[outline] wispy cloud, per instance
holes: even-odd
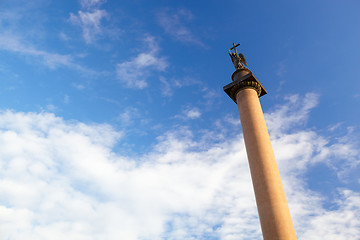
[[[285,61],[282,61],[278,63],[278,66],[276,74],[279,77],[283,77],[286,73],[287,71]]]
[[[6,11],[2,11],[0,15],[0,27],[4,30],[0,32],[0,50],[16,53],[27,57],[32,62],[38,63],[39,62],[51,69],[55,69],[61,67],[71,68],[82,72],[86,74],[96,75],[96,73],[90,69],[88,69],[75,61],[75,54],[65,54],[59,53],[55,50],[50,50],[49,45],[44,38],[45,33],[43,31],[43,17],[41,12],[37,12],[39,3],[36,1],[28,4],[25,4],[20,7],[11,8]],[[69,41],[69,37],[61,31],[58,36],[65,41]],[[38,17],[32,17],[36,15]]]
[[[64,32],[60,32],[59,35],[60,39],[62,39],[64,41],[69,41],[70,39]]]
[[[173,95],[173,89],[171,84],[170,83],[165,77],[161,76],[159,79],[162,84],[162,86],[161,91],[163,96],[167,96],[168,97]]]
[[[107,0],[80,0],[80,5],[81,3],[82,8],[89,9],[97,8],[101,5],[105,3],[106,3]]]
[[[198,108],[192,108],[190,109],[186,111],[185,110],[185,114],[186,118],[191,119],[195,119],[200,118],[201,114],[201,113]]]
[[[83,84],[75,83],[73,83],[72,86],[79,90],[82,90],[86,88]]]
[[[118,115],[117,120],[119,120],[123,126],[128,126],[134,124],[134,120],[139,118],[141,116],[138,109],[133,107],[128,107],[122,112]]]
[[[46,111],[50,112],[54,112],[58,109],[55,105],[51,104],[47,104],[46,107]]]
[[[201,113],[199,109],[196,107],[190,107],[192,108],[187,108],[184,110],[183,111],[183,115],[182,113],[181,118],[188,119],[197,119],[201,117]]]
[[[125,239],[132,240],[148,238],[189,239],[195,238],[220,239],[260,239],[261,234],[244,145],[241,135],[216,141],[219,132],[208,132],[213,138],[201,137],[198,133],[182,127],[167,132],[157,138],[157,142],[148,153],[132,159],[112,151],[124,133],[115,131],[111,126],[104,124],[91,125],[79,122],[70,122],[49,113],[22,113],[6,111],[0,113],[0,217],[0,230],[4,238],[21,239],[48,239],[55,235],[62,239]],[[302,115],[298,123],[303,124],[309,116],[309,104],[300,97],[284,104],[271,113],[272,119],[279,119],[268,126],[278,130],[272,137],[278,162],[298,237],[302,239],[356,239],[360,234],[359,220],[360,208],[360,193],[345,189],[338,189],[339,197],[333,202],[337,207],[333,210],[324,208],[322,195],[308,188],[305,176],[313,161],[326,161],[321,151],[335,153],[340,145],[350,151],[358,154],[359,148],[346,141],[323,144],[324,137],[313,131],[304,129],[292,132],[276,126],[285,124],[295,116],[282,119],[285,110],[294,107],[300,111],[288,111],[289,115]],[[305,166],[299,168],[298,162]]]
[[[185,9],[173,10],[168,9],[164,9],[157,13],[157,19],[159,24],[164,30],[167,33],[176,40],[183,42],[193,43],[204,47],[204,44],[198,37],[193,34],[188,25],[193,20],[194,16],[189,10]]]
[[[64,95],[63,102],[65,104],[69,104],[70,102],[70,97],[68,95]]]
[[[84,37],[85,42],[89,44],[94,42],[96,40],[97,36],[102,34],[103,33],[103,29],[101,23],[102,19],[108,16],[107,12],[105,10],[95,9],[94,11],[88,12],[78,11],[78,13],[76,14],[70,13],[70,19],[69,17],[70,22],[81,27],[82,31],[83,39]]]
[[[318,205],[315,207],[320,207],[319,209],[309,208],[308,216],[301,220],[301,226],[299,223],[299,232],[298,236],[302,239],[312,239],[316,240],[327,239],[357,239],[360,233],[360,221],[358,217],[360,213],[360,196],[358,192],[350,191],[351,190],[338,189],[338,198],[335,200],[336,204],[336,209],[332,210],[325,210]]]
[[[130,60],[117,64],[117,75],[121,82],[125,83],[125,86],[129,88],[142,89],[148,86],[147,78],[152,70],[160,71],[164,71],[167,67],[168,63],[164,57],[158,56],[159,48],[155,41],[154,37],[147,37],[143,40],[147,47],[148,51],[139,53],[138,55],[134,57]]]
[[[29,44],[25,44],[19,36],[14,35],[10,33],[4,33],[0,35],[0,49],[3,50],[21,54],[35,57],[41,60],[43,64],[44,64],[51,69],[54,69],[62,66],[67,67],[85,72],[89,72],[91,71],[74,62],[72,55],[67,55],[55,53],[48,52],[37,48]]]
[[[107,1],[106,0],[79,0],[83,10],[79,10],[77,14],[70,13],[69,21],[73,24],[79,26],[82,30],[82,35],[86,43],[89,44],[93,43],[101,36],[105,33],[111,32],[106,29],[102,24],[103,20],[109,18],[108,11],[98,8]]]
[[[161,90],[163,96],[170,97],[174,95],[175,90],[181,88],[196,85],[203,86],[204,84],[200,81],[192,77],[187,76],[183,77],[176,77],[170,78],[168,79],[162,76],[159,78],[161,83],[162,83]],[[204,93],[204,98],[207,98],[208,94],[208,91],[205,95]]]
[[[314,93],[307,93],[304,97],[297,95],[291,95],[286,97],[288,104],[279,107],[272,112],[265,114],[266,121],[272,135],[280,134],[289,129],[293,126],[298,126],[301,124],[305,124],[308,117],[309,117],[309,113],[318,103],[319,95]],[[283,124],[278,124],[279,122],[283,122]],[[299,99],[303,97],[303,100]]]

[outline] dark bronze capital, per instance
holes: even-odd
[[[232,76],[233,82],[223,87],[224,90],[231,99],[236,103],[236,94],[243,89],[248,88],[253,88],[257,93],[259,97],[263,96],[267,93],[265,89],[252,73],[252,72],[247,69],[245,70],[238,70],[234,72]]]

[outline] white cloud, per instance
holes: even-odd
[[[294,126],[300,126],[305,124],[309,115],[310,110],[318,104],[318,100],[319,96],[314,93],[307,93],[303,98],[305,99],[299,99],[303,97],[296,95],[291,95],[286,98],[288,100],[288,104],[283,106],[279,107],[272,112],[265,114],[265,118],[269,129],[272,135],[279,134],[289,129]],[[279,124],[280,121],[283,124]]]
[[[324,211],[322,208],[319,214],[313,217],[308,217],[307,229],[302,236],[302,239],[312,239],[316,240],[327,239],[357,239],[360,235],[360,218],[357,216],[360,216],[360,194],[352,191],[346,190],[340,190],[340,196],[337,201],[339,208],[332,211]]]
[[[94,44],[98,40],[105,37],[110,37],[110,39],[118,39],[119,35],[121,31],[117,28],[108,24],[110,19],[110,14],[105,10],[99,8],[102,4],[106,3],[106,0],[80,0],[81,8],[77,13],[78,14],[70,13],[69,22],[80,27],[82,31],[82,35],[84,39],[87,44]]]
[[[85,42],[89,44],[94,42],[96,40],[97,36],[101,35],[104,31],[102,26],[101,23],[102,19],[108,17],[108,13],[104,10],[96,9],[89,12],[78,11],[78,12],[77,16],[76,14],[70,13],[70,19],[69,17],[70,22],[81,27],[83,36]]]
[[[164,57],[159,57],[158,54],[159,48],[155,41],[154,37],[146,37],[143,42],[148,46],[148,50],[146,52],[142,52],[137,55],[130,60],[117,64],[117,75],[121,82],[125,83],[125,87],[131,88],[142,89],[148,86],[147,78],[150,74],[151,70],[163,71],[167,68],[168,64]]]
[[[70,55],[62,55],[54,53],[49,53],[45,51],[39,50],[32,46],[23,44],[20,39],[20,38],[11,34],[7,33],[8,34],[0,34],[0,49],[32,56],[36,56],[42,58],[43,62],[50,68],[55,68],[58,66],[69,66],[73,65],[72,58]]]
[[[64,99],[63,100],[64,104],[69,104],[70,102],[70,97],[68,95],[64,95]]]
[[[287,70],[286,66],[285,61],[282,61],[278,63],[278,68],[276,74],[279,77],[284,77],[285,73],[286,75]]]
[[[167,81],[165,77],[160,77],[159,79],[162,84],[162,86],[161,91],[163,96],[168,96],[168,97],[173,95],[173,90],[171,85],[168,80]]]
[[[176,118],[186,120],[191,120],[200,118],[202,113],[201,112],[197,107],[186,106],[182,111],[181,114],[178,114],[173,117]]]
[[[200,117],[201,115],[201,113],[198,108],[193,108],[186,110],[185,113],[186,118],[192,119],[196,119]]]
[[[186,77],[178,78],[173,78],[167,79],[164,77],[160,77],[160,81],[162,84],[161,91],[163,96],[170,97],[174,94],[175,89],[196,85],[203,86],[204,84],[200,81],[196,79],[191,77],[185,76]],[[202,91],[207,92],[204,94],[204,98],[206,98],[210,97],[211,93],[211,91],[205,91],[203,88]]]
[[[186,23],[190,22],[193,18],[193,14],[189,10],[185,9],[180,9],[176,11],[172,11],[169,9],[165,9],[157,13],[157,19],[159,24],[164,30],[167,33],[171,36],[176,40],[183,42],[187,42],[199,45],[204,46],[203,42],[198,39],[191,31],[187,25],[186,27]]]
[[[79,90],[81,90],[85,89],[85,86],[81,84],[75,83],[71,84],[74,85],[72,86]]]
[[[235,126],[240,126],[240,120],[239,118],[235,118],[235,117],[229,114],[228,114],[226,115],[225,115],[223,120],[227,123]],[[218,127],[221,127],[221,122],[218,122],[216,123]]]
[[[0,113],[0,228],[3,239],[163,239],[229,239],[260,239],[261,235],[244,145],[240,135],[219,141],[214,141],[186,128],[170,131],[157,138],[158,142],[147,154],[131,159],[112,150],[118,141],[122,141],[121,134],[108,125],[91,125],[78,122],[70,122],[46,113],[19,113],[6,111]],[[359,221],[357,217],[360,213],[360,197],[358,192],[339,188],[339,196],[334,203],[338,207],[333,210],[324,208],[321,194],[308,189],[304,175],[314,162],[325,162],[328,156],[334,155],[339,147],[358,155],[358,148],[345,141],[324,144],[324,137],[313,131],[304,129],[289,133],[287,129],[275,125],[295,126],[284,122],[296,119],[302,124],[307,120],[311,103],[299,97],[269,113],[272,120],[270,126],[274,128],[272,138],[290,207],[299,239],[356,239],[360,233]],[[219,132],[207,132],[216,140]],[[345,164],[337,160],[338,165]]]
[[[128,126],[133,124],[135,119],[139,118],[140,116],[139,110],[136,108],[132,107],[128,107],[122,113],[121,112],[117,118],[122,124],[124,126]]]
[[[343,122],[339,122],[341,123],[332,124],[334,125],[329,126],[329,131],[333,132],[334,131],[341,127],[343,124]]]
[[[62,39],[64,41],[69,41],[70,39],[68,35],[63,32],[60,32],[59,35],[60,39]]]
[[[55,105],[51,104],[47,104],[46,106],[46,110],[50,112],[53,112],[57,110],[57,107]]]
[[[96,8],[105,3],[106,3],[106,0],[80,0],[80,3],[82,7],[83,8],[87,9]]]
[[[33,13],[38,10],[33,8],[35,5],[30,4],[18,9],[13,9],[1,12],[0,23],[0,27],[5,30],[0,33],[0,50],[11,52],[25,56],[25,59],[32,63],[36,63],[40,62],[50,69],[55,69],[60,67],[64,67],[72,69],[88,74],[98,74],[91,70],[77,63],[74,58],[75,55],[57,53],[53,51],[49,51],[43,46],[44,44],[42,25],[36,20],[29,18],[28,13],[32,12],[32,16],[37,16],[36,19],[41,19],[43,18]],[[69,40],[69,37],[61,31],[58,36],[65,41]],[[31,22],[30,26],[26,25]],[[5,23],[2,19],[6,19]],[[24,22],[26,22],[25,27],[24,26]]]
[[[55,69],[59,67],[66,67],[80,71],[86,73],[96,74],[95,72],[84,67],[74,62],[72,55],[66,54],[61,54],[48,52],[37,48],[30,44],[24,43],[21,38],[21,37],[14,35],[10,33],[4,33],[0,35],[0,50],[3,50],[33,57],[40,59],[42,63],[51,69]]]

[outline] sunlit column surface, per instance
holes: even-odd
[[[265,240],[274,240],[278,239],[285,240],[291,240],[296,239],[295,231],[293,225],[277,165],[259,99],[259,96],[266,94],[265,89],[248,69],[242,69],[234,72],[232,83],[224,87],[225,92],[236,102],[238,107],[245,143],[253,184],[256,200],[263,236]]]

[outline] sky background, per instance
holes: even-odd
[[[261,233],[237,108],[222,88],[230,82],[234,69],[227,51],[233,42],[241,44],[238,50],[245,55],[249,68],[269,93],[260,99],[283,182],[298,239],[360,239],[360,194],[359,159],[360,77],[359,58],[360,28],[359,1],[213,1],[75,0],[51,1],[0,0],[0,239],[124,239],[128,240],[171,239],[261,239]]]

